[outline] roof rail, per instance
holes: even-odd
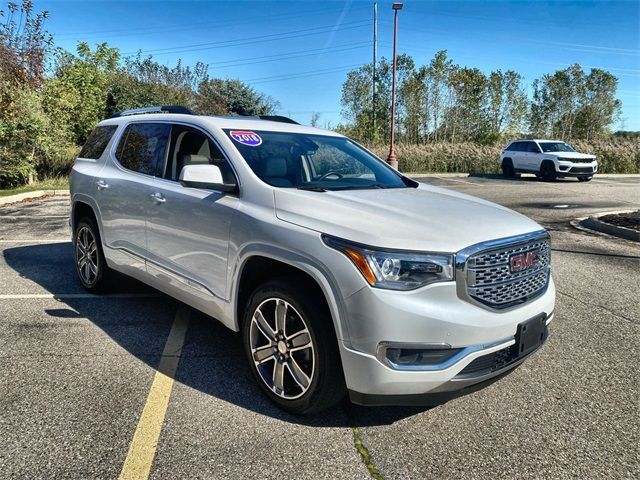
[[[261,115],[257,117],[262,120],[272,121],[277,122],[293,124],[299,125],[299,123],[292,119],[288,117],[277,115]]]
[[[153,113],[168,113],[183,114],[194,115],[194,112],[184,106],[180,105],[162,105],[160,106],[152,106],[140,108],[126,110],[114,113],[110,118],[114,118],[133,115]]]

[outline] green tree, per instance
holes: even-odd
[[[60,140],[65,139],[77,145],[83,144],[89,134],[98,122],[105,117],[107,89],[110,77],[118,64],[119,58],[119,50],[109,47],[106,43],[98,44],[93,52],[85,42],[78,44],[76,56],[66,52],[59,54],[55,75],[46,81],[43,91],[43,107],[51,119],[57,132],[67,131],[59,136]]]
[[[574,137],[588,140],[610,134],[610,127],[619,116],[621,111],[621,103],[616,97],[618,80],[615,76],[601,69],[592,69],[585,81],[585,92],[582,105],[577,115],[574,131]]]
[[[373,69],[372,64],[367,64],[349,72],[343,85],[341,98],[342,114],[349,122],[348,133],[358,139],[376,142],[389,137],[391,108],[392,72],[392,63],[382,56],[377,66],[376,75],[376,104],[373,106],[373,92],[372,85]],[[402,115],[402,105],[401,94],[404,81],[411,76],[415,65],[413,59],[408,55],[403,54],[397,57],[397,72],[398,116]],[[373,131],[373,115],[374,107],[376,114],[376,129]]]
[[[528,101],[524,90],[522,76],[513,70],[504,71],[496,70],[489,75],[487,86],[487,105],[486,109],[487,125],[487,140],[498,140],[503,134],[507,133],[512,135],[522,131],[523,124],[526,116]]]
[[[214,79],[204,79],[199,85],[195,100],[195,108],[198,113],[208,115],[269,115],[274,113],[280,104],[272,98],[262,93],[258,92],[253,88],[237,79]]]

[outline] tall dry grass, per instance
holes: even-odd
[[[491,146],[472,143],[433,143],[422,145],[399,144],[396,149],[399,163],[399,169],[404,172],[421,173],[437,172],[442,173],[500,173],[499,157],[504,145],[495,145]],[[593,154],[599,159],[599,173],[640,173],[640,139],[608,139],[591,141],[576,141],[571,143],[579,152]],[[388,146],[373,146],[369,145],[368,148],[382,158],[386,158],[388,153]]]

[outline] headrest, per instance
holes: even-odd
[[[269,159],[266,165],[265,172],[265,176],[269,178],[280,177],[286,177],[288,169],[286,159],[277,157]]]
[[[196,165],[209,164],[210,162],[209,158],[204,155],[192,155],[186,154],[181,156],[182,160],[182,166],[192,165]]]

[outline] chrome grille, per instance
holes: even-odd
[[[519,304],[525,303],[543,292],[546,288],[549,280],[550,270],[550,246],[547,234],[539,231],[534,239],[524,235],[527,240],[523,241],[521,237],[515,237],[511,243],[508,238],[500,242],[500,248],[490,244],[484,249],[482,245],[472,247],[458,254],[457,271],[458,292],[461,297],[468,300],[477,302],[494,309],[502,309]],[[532,266],[518,272],[511,272],[510,265],[510,259],[515,255],[524,254],[535,250],[539,251],[536,263]]]

